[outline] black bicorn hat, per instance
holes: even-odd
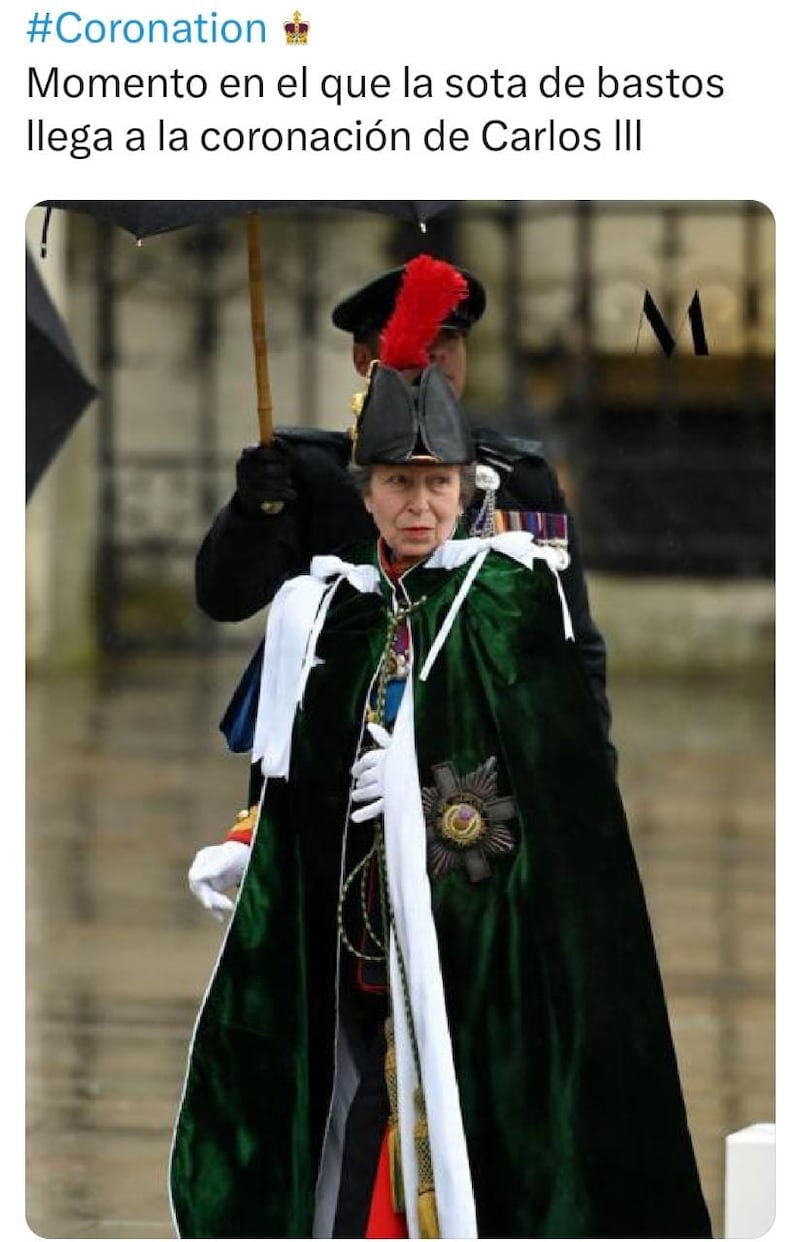
[[[354,428],[353,462],[360,466],[433,462],[451,465],[469,464],[475,461],[475,447],[469,423],[443,372],[435,365],[427,366],[412,384],[399,370],[376,362],[371,369],[368,388]]]
[[[403,267],[390,314],[380,336],[380,358],[371,364],[365,393],[354,398],[356,421],[351,433],[354,441],[352,459],[356,465],[395,464],[417,460],[455,465],[474,461],[474,444],[467,419],[442,369],[428,363],[428,348],[453,310],[468,298],[468,282],[463,273],[448,263],[428,255],[419,255]]]
[[[397,297],[406,267],[399,267],[386,272],[366,284],[339,302],[333,309],[332,320],[334,326],[353,335],[358,340],[383,329],[394,309]],[[467,333],[483,314],[486,306],[486,293],[483,284],[467,269],[455,268],[467,281],[467,295],[448,315],[439,327]]]

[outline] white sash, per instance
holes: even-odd
[[[399,946],[391,941],[390,979],[397,1059],[398,1113],[405,1201],[409,1238],[420,1237],[416,1206],[417,1174],[413,1133],[415,1116],[413,1095],[417,1080],[397,952],[402,952],[426,1105],[440,1234],[441,1238],[478,1238],[474,1196],[453,1057],[427,869],[426,836],[415,750],[413,684],[408,678],[386,757],[384,784],[384,827],[390,899]]]
[[[252,755],[253,762],[261,761],[265,777],[287,777],[290,765],[292,732],[296,710],[301,703],[308,675],[316,660],[316,644],[334,594],[341,582],[346,581],[361,592],[377,591],[379,576],[373,565],[352,565],[332,555],[312,559],[310,574],[292,579],[283,585],[274,598],[268,614],[260,689]]]

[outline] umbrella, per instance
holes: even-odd
[[[424,224],[427,219],[454,204],[446,201],[431,201],[343,200],[339,201],[241,200],[47,200],[38,205],[78,211],[123,228],[138,240],[191,225],[209,224],[236,216],[296,208],[325,210],[329,208],[363,210],[386,214]]]
[[[31,495],[39,480],[90,400],[96,395],[96,389],[83,375],[65,326],[42,281],[30,253],[26,251],[26,502]]]
[[[193,225],[206,224],[235,216],[246,218],[248,245],[248,273],[260,440],[266,443],[273,439],[272,404],[269,381],[263,282],[260,245],[260,213],[296,207],[321,210],[332,208],[370,211],[415,221],[423,231],[427,219],[453,205],[447,201],[342,200],[338,201],[236,200],[48,200],[38,204],[47,208],[41,246],[45,253],[50,209],[59,208],[78,211],[124,228],[140,242],[143,238]]]

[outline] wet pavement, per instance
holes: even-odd
[[[185,872],[196,849],[219,838],[246,797],[247,760],[227,755],[216,725],[248,653],[115,663],[101,681],[78,677],[31,682],[28,692],[27,963],[27,1219],[32,1230],[44,1237],[165,1238],[174,1236],[166,1191],[167,1157],[192,1026],[220,941],[220,928],[187,892]],[[751,1123],[774,1120],[774,759],[772,681],[763,675],[736,680],[621,679],[611,686],[622,787],[658,945],[691,1127],[716,1236],[721,1236],[724,1135]]]

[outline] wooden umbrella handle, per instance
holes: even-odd
[[[260,217],[256,214],[246,216],[248,246],[248,266],[252,336],[255,364],[259,437],[261,443],[270,443],[274,436],[267,350],[265,307],[260,238]]]

